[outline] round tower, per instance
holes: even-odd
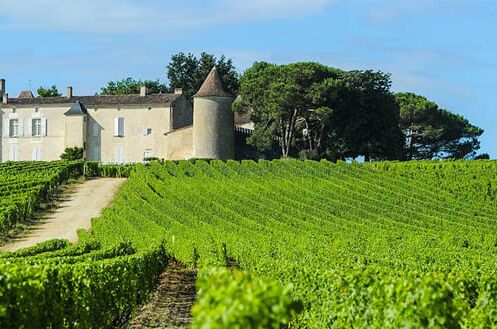
[[[193,158],[224,159],[234,159],[235,155],[234,144],[234,116],[231,108],[234,97],[225,90],[219,74],[214,66],[199,90],[194,96],[193,107]]]

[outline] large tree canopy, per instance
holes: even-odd
[[[339,159],[337,158],[365,156],[366,160],[373,159],[397,159],[401,157],[403,137],[399,127],[399,109],[390,91],[390,77],[380,72],[364,71],[345,72],[316,63],[298,63],[286,65],[275,65],[259,61],[242,75],[240,93],[242,100],[237,106],[252,106],[255,131],[250,142],[260,148],[268,147],[275,138],[279,141],[283,156],[302,154],[308,157]]]
[[[399,126],[399,109],[390,90],[391,82],[389,74],[366,70],[368,71],[358,71],[342,72],[335,81],[330,81],[325,87],[325,104],[332,110],[324,127],[325,153],[333,158],[339,158],[364,156],[366,161],[371,160],[400,159],[402,156],[403,136]]]
[[[131,94],[138,94],[140,91],[140,87],[144,85],[147,87],[148,92],[152,94],[157,93],[165,93],[170,92],[168,88],[165,84],[161,84],[159,80],[146,80],[144,81],[140,80],[136,80],[130,77],[117,81],[112,81],[108,82],[107,86],[102,88],[101,89],[99,95],[108,95]]]
[[[226,58],[223,54],[218,60],[214,55],[202,52],[199,59],[192,54],[185,54],[181,52],[173,55],[167,69],[167,74],[170,84],[170,89],[183,88],[183,94],[190,99],[200,88],[212,68],[215,66],[223,80],[226,90],[234,95],[238,94],[239,84],[239,76],[235,69],[232,60]]]
[[[37,93],[39,97],[59,97],[63,94],[60,93],[55,85],[50,86],[52,87],[46,88],[45,88],[41,86],[37,89]]]
[[[256,128],[251,142],[261,148],[269,146],[275,136],[279,137],[282,155],[289,156],[298,134],[297,129],[298,121],[305,118],[309,109],[314,108],[312,90],[314,85],[319,83],[332,76],[332,70],[320,64],[314,63],[298,63],[280,66],[261,62],[256,64],[245,72],[241,81],[241,93],[243,104],[252,107],[254,111],[252,115]]]
[[[408,160],[415,159],[434,159],[450,158],[457,159],[472,158],[476,156],[476,152],[480,147],[480,143],[478,139],[483,133],[482,129],[471,124],[462,116],[439,108],[438,105],[422,96],[411,93],[399,93],[395,95],[396,100],[400,107],[401,123],[401,127],[406,137],[406,157]]]

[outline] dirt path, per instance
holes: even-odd
[[[37,243],[56,238],[61,239],[67,239],[72,242],[76,241],[77,237],[76,230],[82,228],[88,229],[91,225],[91,218],[98,217],[102,208],[106,207],[112,199],[119,186],[126,180],[115,178],[97,178],[86,181],[78,186],[67,195],[63,195],[63,200],[53,211],[42,218],[34,225],[29,227],[25,233],[20,236],[9,241],[4,246],[0,247],[0,251],[12,251],[31,246]]]
[[[189,328],[192,321],[191,310],[196,298],[196,289],[195,285],[196,277],[196,271],[191,269],[186,268],[180,264],[172,262],[167,267],[161,275],[159,284],[155,292],[148,303],[141,308],[138,313],[124,328],[131,329],[159,328],[163,329],[167,328],[170,329]]]

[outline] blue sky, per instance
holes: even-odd
[[[494,98],[497,88],[497,0],[398,0],[394,1],[354,0],[214,0],[210,1],[190,0],[82,0],[78,1],[56,0],[0,0],[0,77],[7,79],[8,92],[15,96],[22,90],[55,84],[63,91],[67,85],[73,85],[77,95],[93,94],[109,81],[131,76],[135,78],[166,80],[165,68],[171,55],[180,51],[198,54],[204,51],[233,58],[236,67],[241,72],[259,60],[281,63],[300,61],[316,61],[343,69],[372,69],[392,73],[393,91],[412,91],[426,96],[443,107],[463,115],[473,123],[485,129],[481,151],[497,157],[497,116]]]

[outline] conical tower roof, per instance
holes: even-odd
[[[232,97],[232,95],[224,89],[222,80],[219,73],[215,67],[210,71],[210,72],[197,93],[193,97],[206,97],[210,96],[227,97]]]

